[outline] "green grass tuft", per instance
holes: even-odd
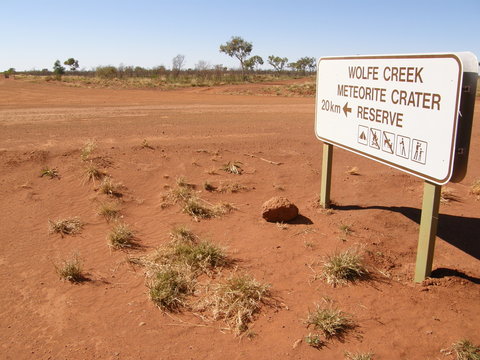
[[[321,332],[323,336],[327,339],[334,337],[342,338],[345,332],[354,327],[349,315],[331,306],[324,308],[317,305],[316,309],[309,313],[306,321],[307,327],[312,326],[314,330]]]
[[[152,277],[147,285],[149,289],[149,295],[151,300],[163,310],[172,311],[178,311],[181,307],[185,305],[185,297],[192,292],[192,287],[190,281],[180,272],[174,269],[167,267],[156,272]]]

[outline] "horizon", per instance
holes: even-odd
[[[91,0],[82,1],[78,7],[70,7],[56,0],[30,1],[5,3],[2,8],[4,15],[0,27],[1,33],[6,34],[0,64],[0,72],[14,67],[16,71],[51,69],[57,59],[62,62],[72,57],[79,61],[79,69],[91,70],[99,66],[137,66],[148,68],[159,66],[172,67],[172,59],[179,54],[185,55],[184,69],[193,68],[202,60],[212,66],[221,65],[230,68],[239,68],[238,61],[220,52],[219,48],[234,36],[239,36],[254,45],[251,55],[260,55],[265,63],[259,69],[270,70],[267,59],[270,55],[287,57],[291,63],[303,57],[387,54],[443,53],[470,51],[480,57],[480,43],[473,27],[480,9],[480,2],[475,0],[449,1],[417,1],[407,0],[400,3],[375,0],[361,2],[346,0],[333,3],[325,1],[304,1],[301,6],[293,7],[286,1],[265,0],[260,2],[248,0],[239,5],[216,0],[207,3],[191,0],[181,3],[146,0],[136,2],[107,0],[97,3]]]

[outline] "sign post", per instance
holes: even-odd
[[[435,243],[438,220],[440,200],[441,190],[441,186],[425,181],[420,227],[414,280],[416,282],[420,282],[422,281],[431,274],[433,261]]]
[[[333,149],[333,145],[326,143],[324,143],[323,148],[323,155],[322,168],[321,183],[320,202],[320,206],[325,209],[330,208],[330,202],[331,180],[332,165]]]
[[[416,283],[422,281],[431,274],[439,208],[441,186],[449,182],[453,176],[454,181],[461,181],[466,172],[478,67],[477,58],[471,53],[449,53],[443,54],[391,55],[328,57],[319,59],[317,67],[317,79],[315,132],[318,139],[324,142],[320,204],[323,208],[329,208],[333,146],[337,146],[424,179],[425,183],[415,276]]]

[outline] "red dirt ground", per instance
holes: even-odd
[[[464,337],[479,345],[480,300],[480,203],[470,192],[470,185],[480,177],[480,142],[479,101],[472,138],[469,172],[461,183],[448,185],[459,199],[442,205],[434,264],[434,278],[415,285],[413,279],[423,185],[421,180],[353,154],[335,148],[332,196],[338,206],[330,215],[314,205],[320,188],[322,144],[314,137],[314,98],[224,95],[221,89],[192,89],[172,91],[69,88],[56,83],[32,83],[10,79],[0,81],[0,266],[0,359],[344,359],[344,352],[375,352],[374,359],[452,359],[444,350]],[[168,241],[171,227],[184,223],[200,235],[228,248],[228,253],[238,259],[241,269],[270,284],[281,306],[275,308],[263,307],[250,327],[254,337],[236,337],[232,332],[220,330],[222,322],[205,323],[187,312],[170,317],[157,308],[147,296],[143,269],[126,263],[126,255],[139,256]],[[91,138],[99,144],[93,155],[101,158],[106,171],[126,188],[122,202],[123,220],[132,225],[143,248],[137,250],[113,251],[107,244],[106,236],[111,226],[94,212],[103,198],[90,183],[83,183],[84,164],[80,159],[80,149]],[[180,175],[201,188],[206,179],[215,185],[227,180],[249,186],[250,191],[227,194],[202,192],[200,196],[210,202],[229,201],[239,210],[219,218],[195,222],[176,206],[161,208],[165,185],[173,185]],[[349,248],[357,244],[364,244],[372,280],[335,288],[314,278],[315,262],[334,252]],[[351,315],[357,326],[341,341],[332,339],[319,351],[299,341],[312,330],[305,327],[306,316],[324,297],[332,299],[339,308]],[[285,196],[298,206],[303,217],[285,229],[261,220],[261,203],[276,195]],[[59,279],[52,264],[68,256],[78,250],[90,281],[75,285]],[[63,237],[49,233],[48,220],[78,216],[87,224],[79,235]],[[239,176],[218,170],[227,161],[241,161],[246,172]],[[52,180],[38,175],[44,165],[57,168],[61,178]],[[347,175],[347,168],[357,166],[359,175]],[[354,232],[343,235],[340,226],[349,225]],[[140,147],[144,138],[154,149]],[[276,166],[259,158],[283,163]],[[217,176],[207,174],[210,169],[217,169]]]

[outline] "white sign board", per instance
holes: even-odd
[[[447,183],[452,175],[457,124],[462,78],[462,61],[454,54],[429,54],[427,55],[405,55],[328,57],[319,59],[317,70],[316,114],[315,131],[318,138],[323,141],[357,153],[440,185]]]

